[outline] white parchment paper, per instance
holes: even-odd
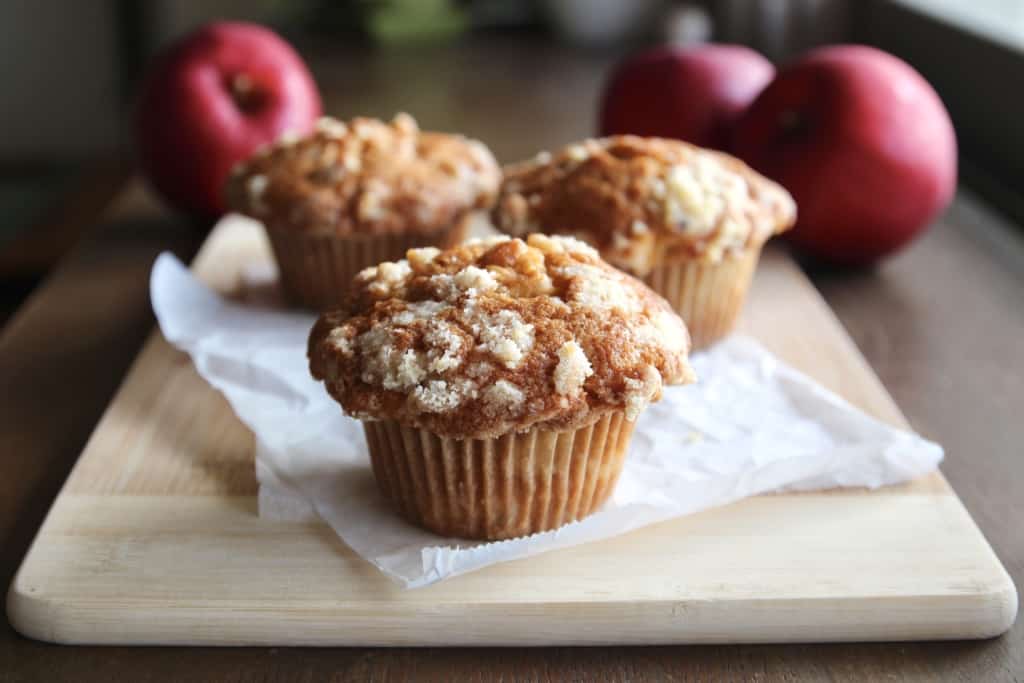
[[[596,514],[560,529],[510,541],[482,543],[443,538],[408,525],[389,509],[375,487],[360,423],[344,416],[339,406],[309,374],[304,350],[313,315],[231,302],[202,286],[173,255],[160,255],[151,276],[151,299],[164,336],[190,355],[199,373],[225,395],[240,419],[256,434],[260,517],[287,521],[321,517],[352,549],[405,587],[418,587],[493,564],[621,534],[648,524],[770,491],[837,487],[875,487],[901,482],[933,471],[944,456],[940,446],[871,418],[771,355],[753,340],[735,336],[692,358],[700,383],[666,390],[662,401],[649,407],[639,420],[622,476],[609,502]]]

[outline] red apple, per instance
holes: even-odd
[[[770,81],[774,74],[774,67],[766,58],[749,48],[737,45],[709,44],[691,48],[659,47],[633,55],[617,67],[606,87],[600,114],[601,135],[632,133],[637,135],[677,138],[702,146],[723,149],[727,147],[735,120]]]
[[[224,212],[223,188],[232,166],[265,144],[275,140],[287,131],[299,134],[309,131],[321,113],[321,103],[317,88],[305,64],[291,46],[272,31],[254,24],[225,22],[210,24],[181,39],[157,57],[144,83],[137,113],[137,145],[144,171],[155,188],[171,203],[189,212],[212,216]]]
[[[950,201],[955,189],[957,173],[956,140],[949,116],[934,89],[907,63],[875,48],[850,45],[816,49],[780,71],[771,85],[758,97],[736,125],[734,151],[756,169],[780,182],[793,194],[798,206],[798,223],[788,235],[797,248],[825,262],[846,265],[867,265],[898,249],[923,230]]]

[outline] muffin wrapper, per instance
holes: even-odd
[[[448,228],[433,233],[423,234],[405,233],[377,235],[355,235],[307,234],[287,229],[278,229],[268,225],[267,232],[279,269],[281,282],[286,295],[293,304],[319,311],[341,304],[355,276],[363,269],[383,262],[403,259],[408,249],[426,246],[446,247],[462,242],[470,224],[467,217]]]
[[[659,265],[644,279],[649,286],[668,300],[684,321],[690,333],[693,350],[705,348],[728,335],[735,326],[744,303],[761,250],[759,246],[747,250],[739,256],[727,257],[717,262],[683,261]]]
[[[373,470],[381,491],[406,520],[443,536],[492,540],[508,539],[553,529],[591,514],[606,501],[619,478],[635,424],[620,411],[607,413],[589,426],[560,432],[537,429],[486,439],[458,439],[438,436],[426,430],[408,427],[393,421],[363,422]]]

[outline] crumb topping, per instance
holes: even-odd
[[[360,117],[347,123],[330,118],[320,119],[310,134],[302,138],[286,135],[235,167],[226,190],[230,208],[270,225],[304,231],[340,234],[359,233],[432,232],[448,227],[471,210],[486,209],[492,205],[500,182],[500,171],[490,151],[481,143],[456,135],[420,131],[413,117],[399,113],[391,123]]]
[[[593,369],[585,353],[575,341],[567,341],[557,350],[558,362],[555,368],[553,377],[555,390],[559,395],[572,396],[581,390],[587,377],[593,374]]]
[[[795,203],[782,187],[755,172],[742,162],[726,154],[667,139],[617,136],[575,143],[554,154],[543,153],[531,160],[505,167],[505,179],[494,213],[497,227],[515,236],[536,232],[572,234],[597,247],[608,262],[642,277],[663,261],[698,258],[714,262],[752,246],[760,246],[769,236],[788,229],[795,221]]]
[[[664,300],[640,282],[603,262],[593,248],[573,238],[532,234],[526,241],[502,237],[474,240],[444,252],[432,247],[409,250],[406,259],[365,269],[356,278],[344,308],[321,315],[309,336],[310,371],[349,414],[364,419],[394,419],[455,438],[481,438],[539,426],[551,429],[571,429],[588,423],[610,410],[624,410],[633,421],[648,403],[659,399],[664,385],[689,383],[695,378],[688,362],[689,338],[683,323]]]

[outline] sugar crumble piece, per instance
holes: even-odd
[[[468,265],[453,276],[453,281],[458,288],[463,291],[474,290],[484,292],[496,289],[499,285],[493,274],[486,270],[472,265]]]
[[[607,272],[591,264],[578,264],[574,264],[556,268],[554,272],[570,281],[566,301],[585,307],[597,309],[616,309],[629,312],[638,311],[642,304],[639,298],[635,296],[630,287],[623,286],[621,279],[610,277]]]
[[[433,247],[422,247],[408,250],[406,254],[406,259],[413,271],[417,273],[421,273],[425,271],[428,266],[433,263],[437,256],[441,253],[439,248]]]
[[[460,366],[463,359],[460,353],[463,349],[464,345],[462,338],[451,325],[442,323],[431,325],[424,337],[424,341],[428,346],[427,358],[428,357],[427,367],[430,372],[440,374]]]
[[[581,390],[586,379],[594,373],[588,358],[581,347],[573,340],[565,343],[557,350],[558,363],[554,371],[553,378],[556,392],[564,396],[572,396]]]
[[[525,394],[519,387],[505,379],[501,379],[485,389],[483,393],[485,408],[489,414],[497,414],[503,412],[516,412],[524,404]]]
[[[565,155],[571,160],[578,163],[586,160],[590,157],[590,153],[584,144],[574,144],[565,149]]]
[[[417,409],[426,413],[446,413],[458,408],[466,399],[471,397],[474,392],[470,386],[463,382],[450,382],[442,380],[431,380],[423,384],[415,387],[409,397],[409,402]]]
[[[652,365],[647,365],[644,369],[643,375],[640,379],[626,378],[625,383],[627,390],[625,400],[625,408],[626,418],[631,421],[635,421],[639,415],[648,404],[660,397],[663,382],[661,374]]]
[[[412,271],[407,260],[392,262],[383,262],[374,268],[362,270],[358,276],[362,280],[371,280],[368,288],[370,292],[378,296],[386,296],[394,294],[403,287]],[[363,277],[365,272],[367,276]]]
[[[525,355],[532,348],[534,340],[534,326],[524,322],[518,314],[509,310],[503,310],[496,313],[482,315],[473,323],[472,327],[480,342],[481,347],[509,368],[515,368]]]
[[[315,131],[325,134],[329,136],[340,137],[344,136],[348,131],[347,126],[343,122],[331,117],[320,117],[315,124]]]
[[[340,327],[330,331],[327,338],[328,343],[330,344],[345,356],[351,356],[353,352],[353,348],[348,328]]]

